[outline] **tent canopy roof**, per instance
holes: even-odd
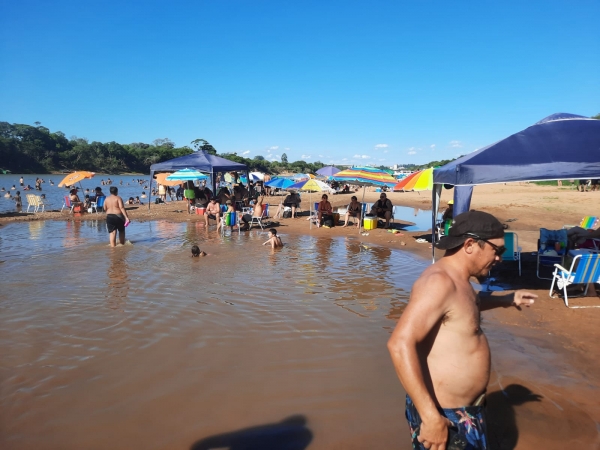
[[[567,113],[558,113],[550,116],[523,130],[504,139],[458,159],[434,171],[434,183],[439,184],[468,185],[520,181],[600,178],[600,121]]]
[[[191,154],[154,164],[150,168],[151,172],[174,171],[180,170],[186,168],[192,168],[202,172],[214,173],[214,172],[247,171],[247,165],[232,161],[216,156],[207,153],[203,151],[198,151]]]

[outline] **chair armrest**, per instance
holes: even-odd
[[[569,270],[568,270],[559,264],[554,264],[554,266],[564,272],[569,273]]]

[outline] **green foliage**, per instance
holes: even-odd
[[[596,115],[591,117],[593,119],[595,119],[600,120],[600,113]]]

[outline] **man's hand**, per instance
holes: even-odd
[[[446,418],[440,415],[439,415],[433,419],[426,422],[424,420],[421,425],[419,435],[417,438],[420,443],[422,443],[425,448],[432,450],[445,450],[448,437],[448,429],[452,424],[452,422]]]
[[[519,291],[515,291],[512,305],[516,307],[520,311],[522,306],[530,307],[538,296],[535,294],[527,291],[521,290],[517,290]]]

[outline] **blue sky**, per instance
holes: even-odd
[[[114,1],[110,0],[42,1],[2,1],[0,17],[0,121],[31,124],[37,121],[54,131],[98,141],[147,142],[167,137],[180,147],[199,137],[208,140],[219,152],[276,159],[286,152],[288,159],[353,164],[425,163],[469,153],[529,126],[552,113],[565,112],[589,116],[600,113],[600,1],[564,1],[302,1]]]

